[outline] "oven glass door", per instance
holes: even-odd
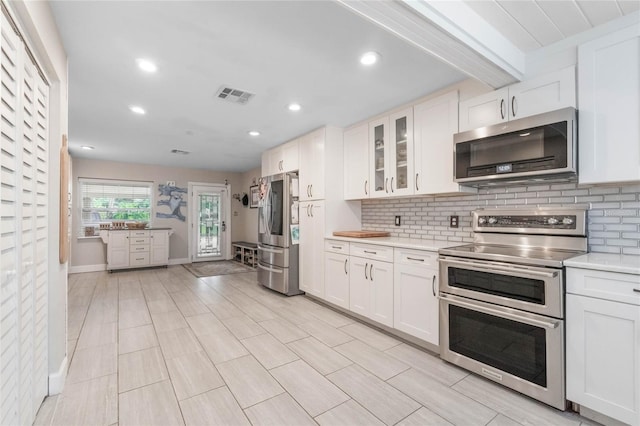
[[[562,271],[557,269],[540,267],[532,267],[487,261],[444,257],[440,258],[441,275],[441,291],[459,295],[550,316],[559,318],[563,317],[563,280]]]
[[[564,321],[453,295],[440,293],[440,349],[441,357],[446,360],[560,409],[564,409],[564,370]]]
[[[471,358],[502,371],[506,372],[543,387],[547,386],[546,337],[546,333],[544,328],[515,321],[453,305],[449,309],[449,349],[454,352]]]

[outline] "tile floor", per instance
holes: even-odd
[[[73,274],[69,279],[69,372],[63,394],[46,399],[36,419],[35,425],[351,425],[568,425],[593,424],[574,414],[563,413],[445,363],[436,356],[413,347],[301,296],[288,298],[258,286],[255,272],[197,279],[180,266],[129,272]]]

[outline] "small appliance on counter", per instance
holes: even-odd
[[[297,243],[298,209],[298,172],[288,172],[262,178],[259,203],[258,258],[258,281],[261,285],[289,296],[303,294],[299,289],[299,247]]]

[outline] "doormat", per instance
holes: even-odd
[[[199,262],[187,264],[183,264],[184,267],[195,276],[199,278],[213,276],[249,272],[255,271],[255,269],[235,261],[227,260],[221,261]]]

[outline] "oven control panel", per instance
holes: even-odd
[[[499,215],[483,214],[477,216],[477,226],[484,228],[514,228],[537,229],[576,229],[577,218],[576,215],[533,215],[529,216]]]

